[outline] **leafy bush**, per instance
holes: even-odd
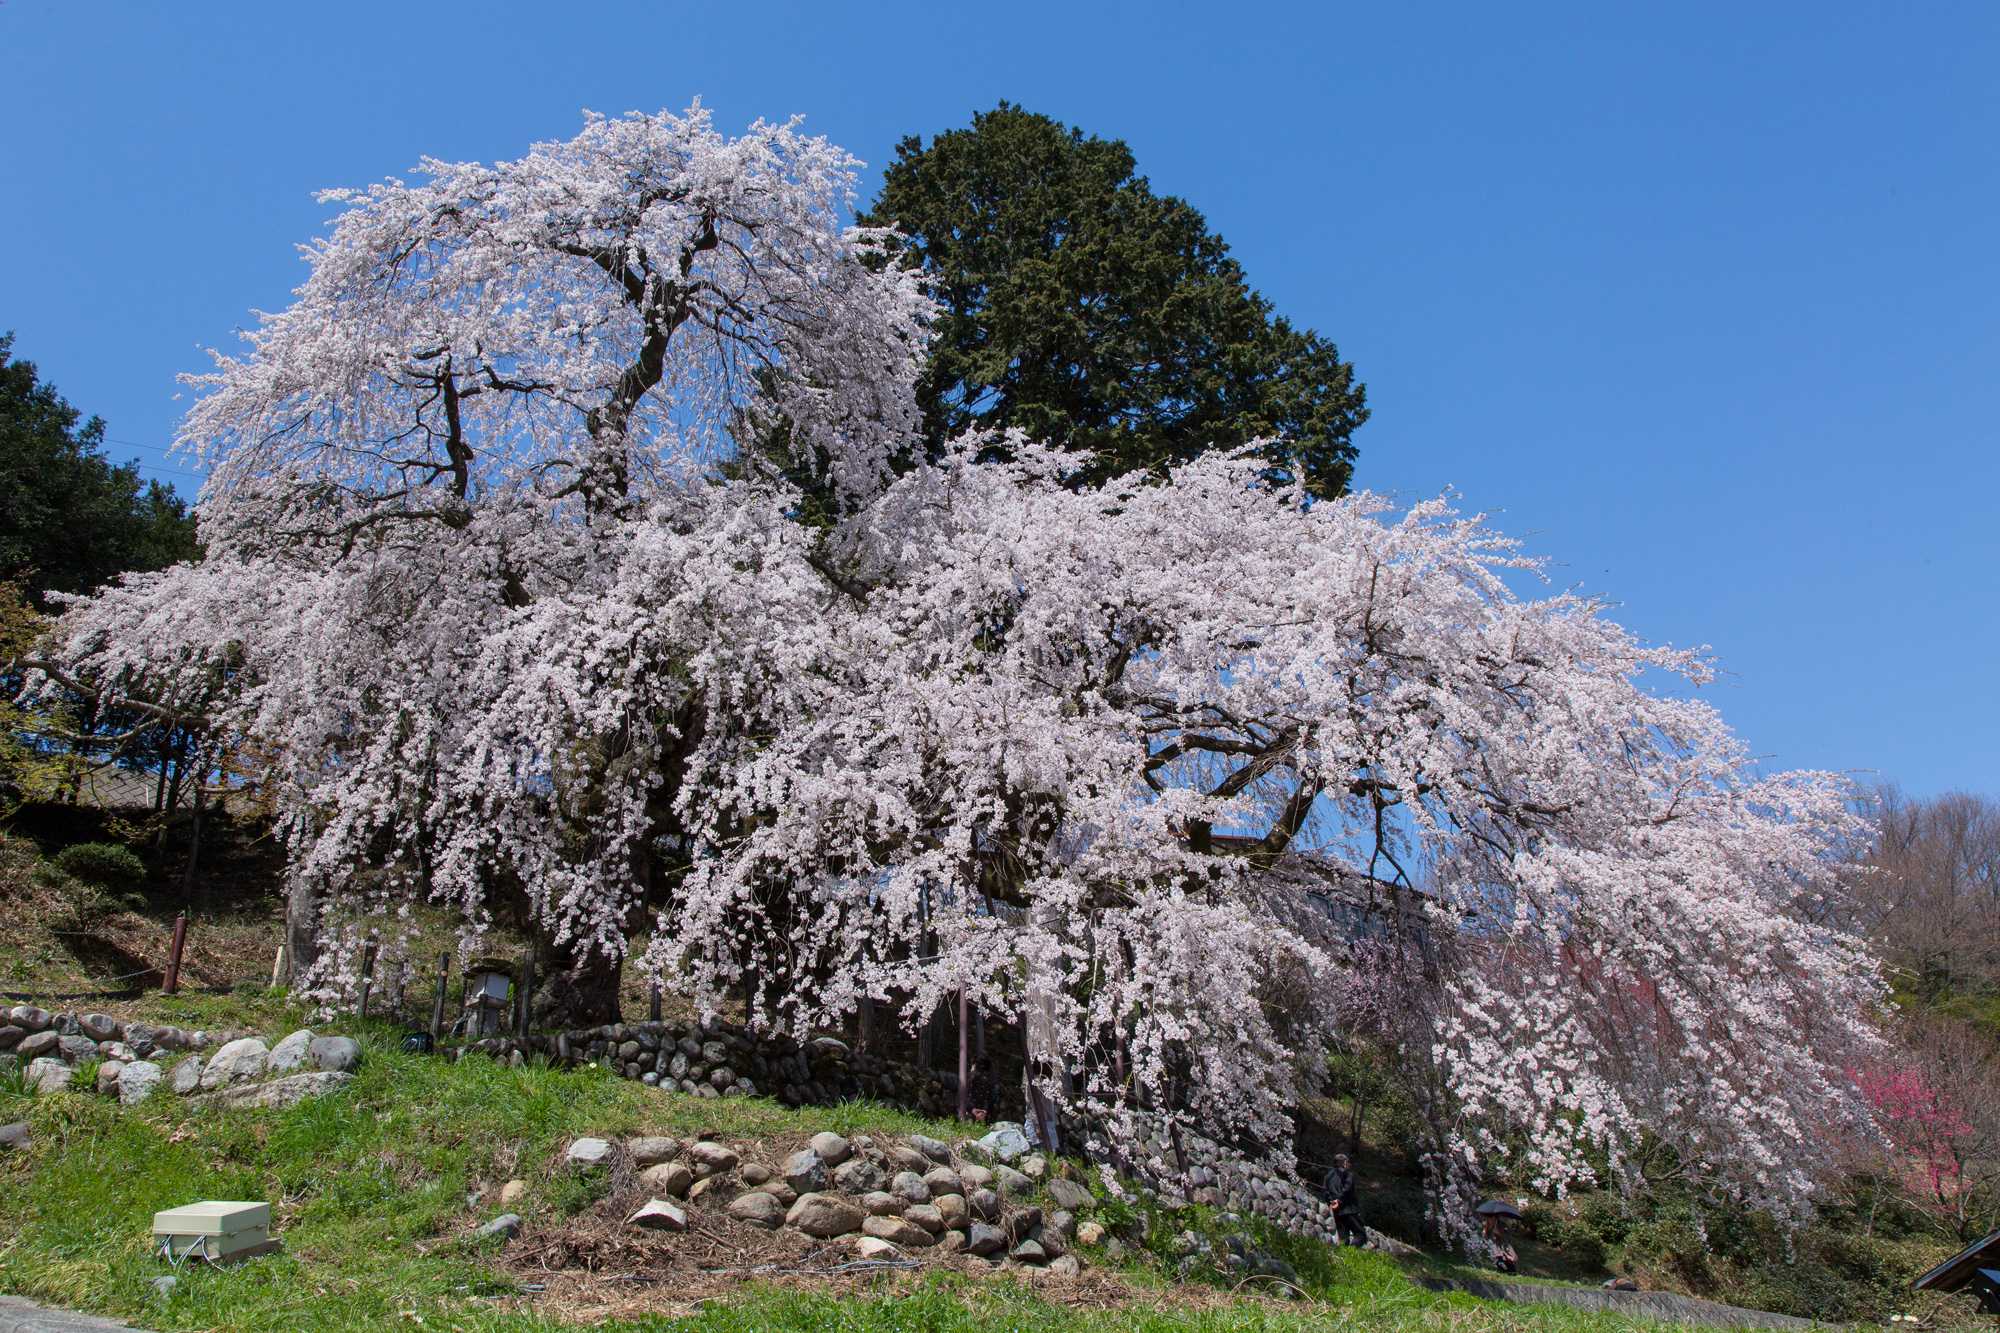
[[[145,867],[136,855],[124,847],[102,843],[82,843],[65,848],[54,857],[54,865],[66,875],[78,881],[114,893],[125,893],[139,885],[145,878]]]

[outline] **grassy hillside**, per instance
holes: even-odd
[[[1260,1234],[1264,1246],[1296,1268],[1305,1299],[1231,1288],[1219,1276],[1176,1280],[1167,1247],[1171,1231],[1216,1224],[1199,1211],[1154,1220],[1150,1242],[1116,1263],[1088,1250],[1080,1279],[952,1271],[821,1274],[744,1273],[758,1255],[731,1256],[731,1234],[707,1223],[682,1237],[620,1229],[616,1181],[584,1182],[560,1169],[561,1150],[574,1135],[706,1134],[772,1151],[824,1127],[851,1134],[953,1133],[953,1129],[862,1104],[793,1113],[767,1101],[666,1097],[613,1077],[403,1055],[385,1029],[370,1035],[361,1077],[348,1092],[282,1112],[203,1112],[167,1095],[127,1110],[85,1093],[27,1097],[16,1078],[0,1082],[0,1121],[28,1119],[35,1147],[0,1159],[0,1291],[116,1315],[157,1330],[522,1329],[575,1322],[698,1329],[1212,1330],[1359,1327],[1405,1330],[1563,1330],[1623,1326],[1617,1318],[1497,1305],[1418,1292],[1387,1257]],[[286,1251],[230,1271],[187,1271],[164,1300],[149,1281],[167,1270],[148,1251],[150,1213],[202,1197],[269,1200]],[[460,1238],[496,1213],[502,1182],[524,1181],[522,1237],[469,1250]],[[1131,1224],[1114,1206],[1101,1217]]]

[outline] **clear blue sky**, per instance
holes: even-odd
[[[1359,485],[1426,496],[1450,486],[1563,566],[1557,576],[1620,602],[1620,619],[1650,639],[1713,647],[1732,676],[1709,694],[1772,766],[1874,770],[1918,791],[1997,790],[1995,491],[2000,398],[2000,7],[1969,4],[1006,5],[453,3],[221,4],[6,0],[0,13],[0,323],[75,405],[106,417],[116,453],[160,466],[179,410],[174,380],[257,308],[280,309],[303,272],[292,246],[324,229],[312,190],[409,173],[420,156],[491,160],[578,130],[582,110],[681,109],[699,94],[727,129],[794,113],[879,169],[901,136],[958,126],[1004,97],[1131,146],[1156,187],[1201,207],[1281,312],[1334,338],[1367,382],[1374,418],[1359,434]]]

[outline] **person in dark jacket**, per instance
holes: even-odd
[[[967,1109],[973,1120],[983,1124],[989,1122],[996,1101],[998,1088],[993,1069],[993,1059],[989,1056],[982,1056],[977,1060],[975,1068],[968,1081],[967,1090]]]
[[[1338,1154],[1334,1160],[1334,1165],[1326,1174],[1322,1183],[1323,1196],[1334,1209],[1337,1243],[1364,1246],[1367,1240],[1362,1218],[1356,1178],[1347,1155]]]

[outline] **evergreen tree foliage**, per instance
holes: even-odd
[[[931,295],[942,304],[919,393],[931,456],[966,430],[1019,428],[1030,438],[1099,457],[1080,479],[1094,481],[1187,460],[1211,448],[1282,438],[1270,452],[1273,481],[1303,480],[1312,494],[1329,497],[1346,491],[1355,454],[1351,433],[1367,419],[1363,388],[1331,342],[1274,314],[1198,211],[1181,199],[1154,194],[1124,142],[1100,139],[1004,102],[963,129],[903,140],[865,225],[897,228],[908,235],[901,261],[924,272]]]
[[[185,502],[169,487],[141,480],[136,462],[115,466],[103,454],[104,421],[94,416],[79,426],[80,412],[63,399],[53,385],[40,380],[34,363],[9,359],[14,334],[0,335],[0,580],[19,581],[37,601],[47,592],[87,593],[108,583],[121,571],[158,569],[197,556],[195,525]]]

